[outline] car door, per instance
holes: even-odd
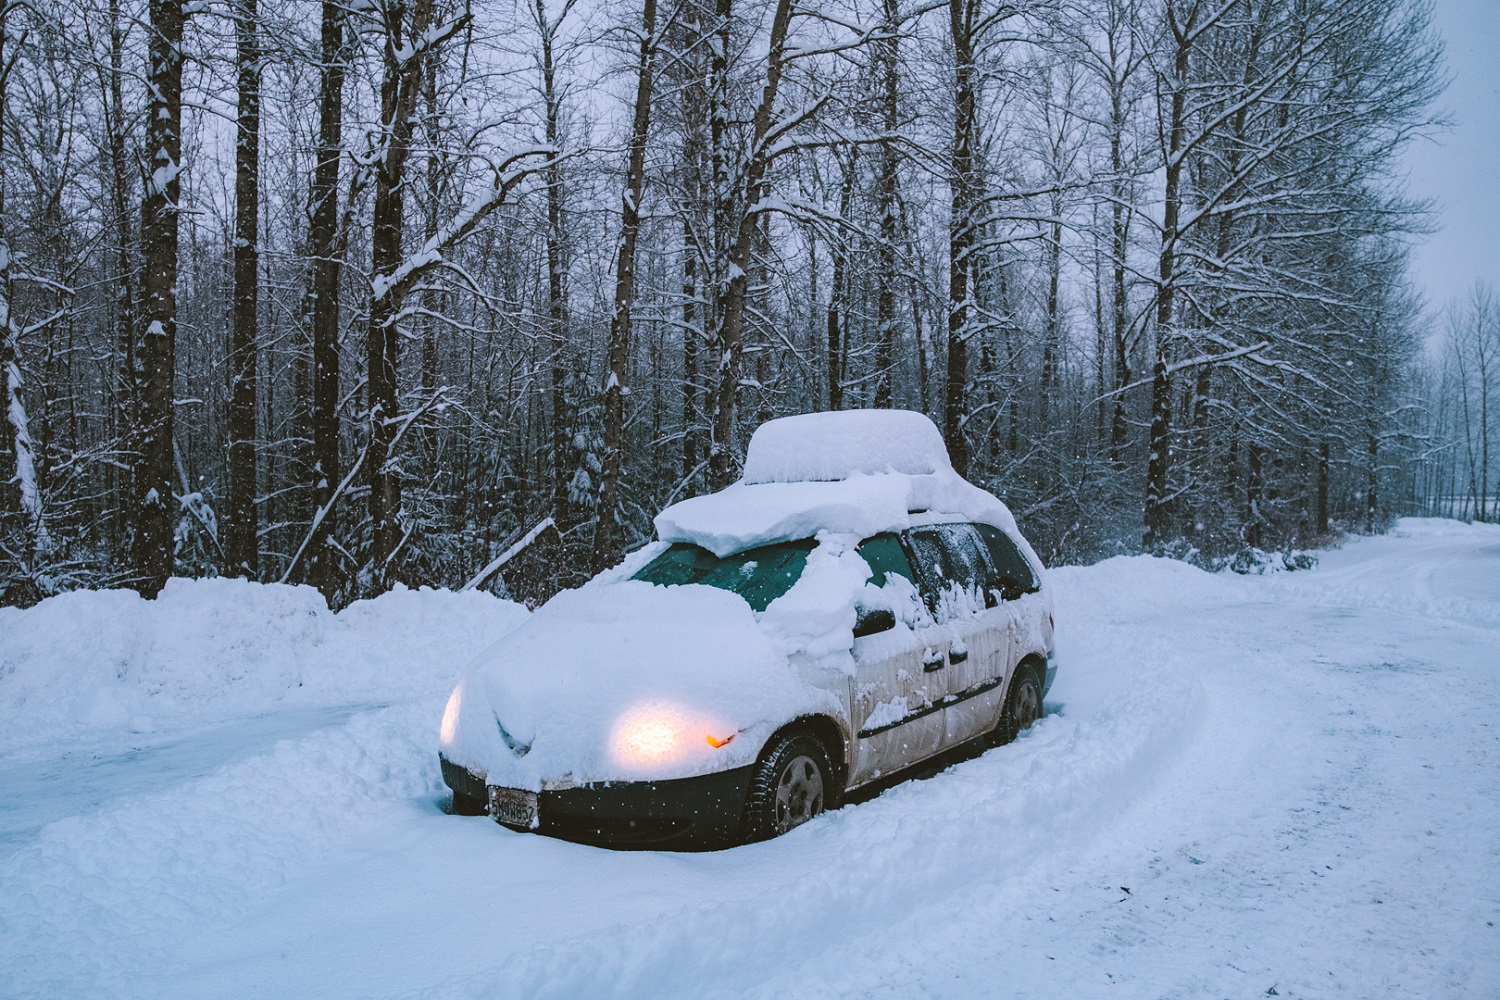
[[[1022,554],[1014,541],[998,528],[987,524],[977,524],[976,528],[988,551],[995,573],[990,586],[1008,612],[1011,649],[1007,666],[1012,671],[1017,662],[1031,652],[1050,657],[1051,644],[1049,611],[1036,570]]]
[[[947,741],[942,699],[946,693],[946,655],[952,633],[925,615],[913,623],[898,623],[873,634],[855,636],[853,651],[856,672],[851,682],[851,720],[857,737],[850,785],[859,785],[894,772],[939,752]],[[903,578],[905,587],[916,588],[915,576],[903,545],[894,534],[881,534],[865,541],[858,550],[872,569],[871,583],[885,585],[888,573]]]
[[[1010,611],[993,585],[997,575],[987,547],[974,525],[960,522],[910,528],[906,537],[938,627],[947,631],[947,657],[941,676],[945,747],[960,744],[990,731],[998,720],[1011,647]]]

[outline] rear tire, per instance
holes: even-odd
[[[819,740],[804,731],[778,735],[763,754],[752,777],[746,803],[745,834],[748,841],[766,840],[789,831],[825,811],[835,794],[832,765],[827,751]]]
[[[1043,716],[1042,682],[1036,670],[1029,666],[1018,667],[1012,680],[999,721],[993,732],[993,742],[996,746],[1008,744]]]

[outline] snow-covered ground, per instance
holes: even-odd
[[[510,832],[483,818],[450,817],[435,761],[436,726],[453,677],[467,659],[521,620],[523,609],[475,594],[399,592],[331,616],[311,592],[225,581],[174,583],[155,605],[121,593],[64,595],[28,611],[0,610],[0,997],[1184,997],[1500,998],[1500,527],[1406,520],[1392,536],[1352,541],[1309,572],[1243,579],[1143,557],[1057,571],[1060,673],[1044,721],[1019,741],[817,820],[779,840],[712,854],[617,853]]]

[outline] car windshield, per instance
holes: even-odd
[[[721,558],[698,546],[686,543],[675,543],[634,575],[633,579],[664,586],[694,583],[712,586],[738,594],[757,612],[763,612],[771,602],[785,593],[800,576],[815,542],[810,539],[761,546]]]

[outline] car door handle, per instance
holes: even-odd
[[[956,664],[966,661],[968,657],[968,653],[967,649],[960,649],[956,650],[950,648],[948,656],[949,662]]]
[[[933,672],[942,669],[946,666],[946,659],[942,653],[939,653],[934,656],[929,656],[923,660],[924,672]]]

